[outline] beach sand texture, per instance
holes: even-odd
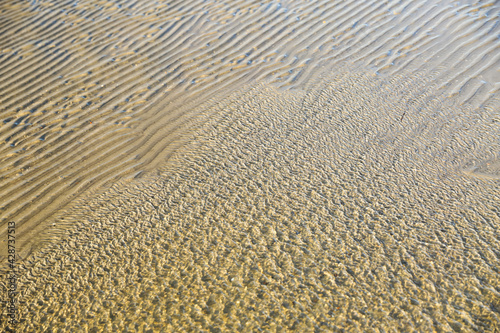
[[[500,5],[494,1],[318,1],[259,2],[255,1],[155,1],[3,2],[0,6],[0,104],[1,110],[0,197],[2,225],[15,220],[19,263],[19,315],[18,331],[167,332],[186,331],[388,331],[493,332],[500,329],[500,40]],[[1,229],[2,259],[5,264],[6,228]]]

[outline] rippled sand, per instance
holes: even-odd
[[[121,332],[234,331],[388,331],[493,332],[500,329],[500,164],[499,25],[500,6],[493,1],[477,3],[418,1],[378,2],[294,1],[266,4],[251,1],[219,2],[128,2],[121,7],[105,1],[88,1],[74,4],[41,2],[2,4],[0,73],[7,78],[0,92],[2,149],[0,195],[3,222],[14,220],[18,225],[20,276],[20,332],[61,331]],[[6,230],[0,230],[2,246],[6,243]]]

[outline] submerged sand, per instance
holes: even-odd
[[[115,186],[101,195],[82,201],[59,218],[80,221],[79,226],[56,246],[35,256],[23,281],[26,301],[34,305],[23,309],[24,327],[29,330],[108,331],[174,332],[179,331],[359,331],[492,331],[499,327],[500,245],[498,237],[500,193],[497,182],[467,176],[457,167],[477,158],[472,147],[491,144],[483,123],[472,124],[467,117],[467,111],[448,100],[414,102],[420,112],[409,113],[399,121],[406,104],[399,99],[405,75],[394,82],[378,79],[372,73],[345,73],[301,93],[280,92],[264,84],[234,95],[205,111],[209,114],[220,114],[194,135],[190,143],[178,151],[156,174]],[[437,117],[431,125],[427,120],[436,108],[456,111]]]
[[[7,144],[2,148],[2,223],[13,220],[19,224],[19,332],[59,331],[90,332],[266,331],[461,332],[500,330],[500,158],[498,19],[500,8],[494,1],[479,3],[402,1],[382,3],[284,1],[267,5],[259,2],[209,3],[198,1],[170,3],[146,2],[117,6],[96,0],[74,5],[55,3],[57,10],[43,2],[3,4],[2,72],[13,85],[0,96],[4,122],[0,134]],[[14,21],[33,22],[49,12],[53,17],[51,28],[32,29],[26,37],[16,35]],[[41,68],[51,64],[76,75],[89,65],[95,66],[69,81]],[[79,63],[47,51],[65,45]],[[29,39],[49,31],[53,34],[34,50]],[[115,48],[125,58],[120,65],[110,52]],[[101,102],[86,103],[90,95]]]

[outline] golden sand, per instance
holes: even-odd
[[[122,5],[94,0],[75,3],[37,1],[1,4],[0,53],[2,128],[0,200],[2,224],[15,220],[18,256],[19,332],[101,332],[258,331],[463,332],[500,330],[500,157],[498,4],[493,1],[477,3],[408,1],[386,2],[286,1],[267,4],[252,1],[218,2],[126,2]],[[3,263],[6,259],[7,227],[0,230]]]

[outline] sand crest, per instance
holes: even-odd
[[[245,331],[486,331],[500,330],[499,167],[498,15],[500,8],[494,1],[477,3],[418,1],[358,2],[354,1],[210,2],[132,2],[84,1],[76,3],[38,1],[1,4],[0,39],[1,110],[0,195],[2,224],[16,220],[19,264],[20,331]],[[3,264],[7,229],[0,230]]]

